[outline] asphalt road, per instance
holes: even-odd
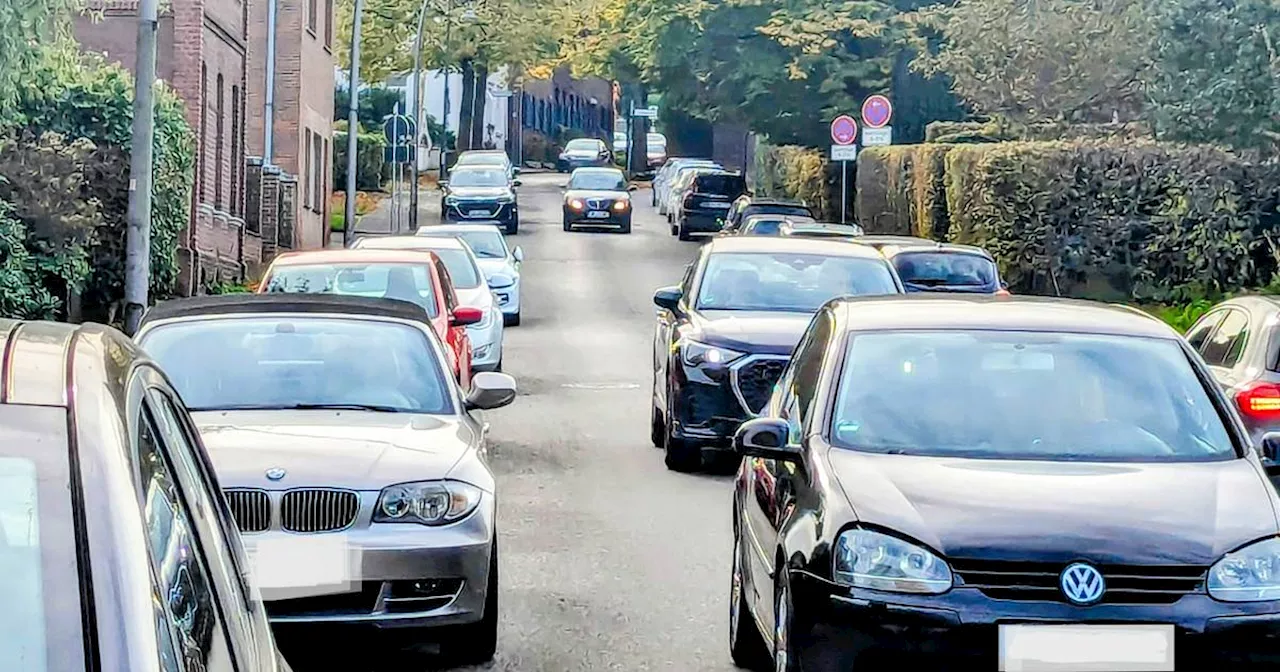
[[[631,234],[562,230],[560,216],[562,174],[525,174],[520,192],[521,231],[509,241],[524,248],[522,325],[505,330],[504,370],[516,378],[520,393],[513,405],[487,414],[492,426],[492,461],[499,483],[500,611],[499,653],[490,665],[465,669],[532,672],[629,671],[726,672],[733,669],[726,650],[731,533],[731,479],[723,468],[718,475],[683,475],[666,470],[661,452],[649,443],[653,289],[678,282],[685,266],[696,256],[697,242],[679,243],[649,203],[650,193],[643,188],[633,194],[636,209]],[[296,664],[297,672],[369,669],[363,664],[340,664],[323,657],[318,664]],[[418,656],[374,669],[420,669],[432,665],[431,658]],[[360,643],[329,641],[362,660]],[[303,649],[319,648],[325,637],[317,633]]]

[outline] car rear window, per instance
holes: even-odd
[[[724,195],[734,197],[746,192],[745,178],[740,175],[706,174],[696,176],[694,183],[694,189],[696,193]]]
[[[770,214],[785,215],[808,218],[812,218],[812,213],[807,207],[796,205],[783,205],[771,204],[765,205],[749,205],[744,208],[743,213],[743,217],[748,216],[762,214]]]
[[[70,463],[67,442],[67,416],[64,408],[0,405],[0,605],[0,670],[35,672],[85,669],[81,616],[81,596],[70,491]]]
[[[437,317],[439,313],[433,282],[426,264],[386,263],[382,264],[302,264],[281,266],[272,270],[265,289],[269,293],[327,293],[396,299],[411,302],[424,308],[430,317]]]
[[[998,274],[994,262],[976,254],[934,251],[926,252],[904,252],[893,257],[894,266],[904,283],[925,288],[942,287],[991,287],[996,286]]]

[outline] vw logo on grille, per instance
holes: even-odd
[[[278,481],[284,478],[286,474],[286,470],[282,468],[271,468],[266,470],[265,475],[269,480]]]
[[[1060,577],[1060,585],[1064,595],[1070,602],[1081,605],[1094,604],[1102,598],[1106,589],[1104,578],[1096,568],[1088,564],[1082,563],[1074,563],[1065,568]]]

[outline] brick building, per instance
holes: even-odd
[[[613,82],[599,78],[574,78],[566,66],[555,70],[551,78],[525,80],[518,95],[519,105],[512,105],[510,125],[513,129],[522,127],[525,147],[545,147],[548,161],[554,160],[560,142],[566,133],[596,137],[611,142],[616,120],[616,97]],[[525,160],[545,160],[540,156],[532,156],[533,151],[526,151]],[[508,148],[511,153],[518,156],[519,150]],[[508,137],[517,137],[513,131]]]
[[[248,103],[247,146],[250,157],[259,157],[266,166],[264,173],[271,176],[272,166],[278,168],[285,184],[296,188],[296,226],[291,232],[280,230],[284,240],[280,244],[303,248],[326,246],[329,235],[329,194],[332,190],[332,131],[334,76],[334,0],[277,0],[274,102],[271,157],[266,156],[267,48],[268,0],[251,0],[248,12]],[[273,224],[265,212],[263,225],[269,229]]]

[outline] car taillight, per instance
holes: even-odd
[[[1263,420],[1280,420],[1280,385],[1269,383],[1254,383],[1236,393],[1235,399],[1239,410],[1247,417]]]

